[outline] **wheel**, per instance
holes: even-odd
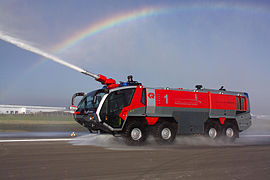
[[[125,141],[126,144],[131,145],[141,145],[146,141],[147,137],[147,128],[143,123],[139,122],[138,122],[133,121],[128,124],[127,125],[122,135],[124,137]]]
[[[177,124],[173,122],[164,121],[162,122],[157,124],[154,128],[153,133],[155,140],[158,144],[172,144],[174,142],[177,132]]]
[[[205,124],[204,132],[205,130],[205,136],[210,138],[211,139],[215,140],[219,138],[221,134],[221,127],[217,121],[211,120],[209,122],[208,120]]]
[[[223,129],[222,136],[224,140],[224,141],[230,143],[230,142],[234,142],[237,137],[239,136],[239,132],[237,127],[234,123],[228,122],[226,122]]]

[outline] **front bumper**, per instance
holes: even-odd
[[[93,113],[86,115],[74,115],[74,119],[80,124],[85,127],[89,129],[90,132],[95,132],[100,131],[102,133],[113,133],[105,126],[104,126],[102,122],[99,122],[97,117],[96,114],[91,114]]]

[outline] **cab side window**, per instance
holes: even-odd
[[[109,111],[107,112],[114,112],[120,110],[125,107],[129,105],[131,102],[135,89],[123,89],[123,90],[112,92],[107,99],[108,99],[108,105]]]
[[[127,104],[126,99],[123,93],[117,91],[115,92],[114,92],[110,95],[108,99],[109,103],[109,113],[111,113],[123,108]]]

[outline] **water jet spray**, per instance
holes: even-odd
[[[20,48],[34,53],[44,57],[48,59],[58,63],[72,69],[77,71],[81,73],[92,77],[96,80],[100,82],[104,85],[108,86],[108,88],[113,88],[118,86],[116,83],[116,81],[112,79],[108,79],[108,78],[102,75],[98,74],[99,75],[90,72],[79,67],[69,63],[61,59],[42,50],[25,43],[21,40],[10,36],[0,31],[0,39],[16,46]]]

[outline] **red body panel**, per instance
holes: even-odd
[[[211,92],[211,97],[212,109],[221,109],[232,110],[236,110],[236,96],[232,95],[218,94],[212,94]]]
[[[155,90],[156,96],[156,106],[178,107],[185,108],[209,108],[209,101],[208,94],[206,93],[201,93],[184,91],[170,90],[165,90],[157,89]]]
[[[171,107],[192,108],[200,108],[215,109],[236,110],[236,96],[232,95],[219,94],[200,92],[183,91],[173,90],[167,90],[157,89],[155,90],[156,96],[156,106],[167,107]]]

